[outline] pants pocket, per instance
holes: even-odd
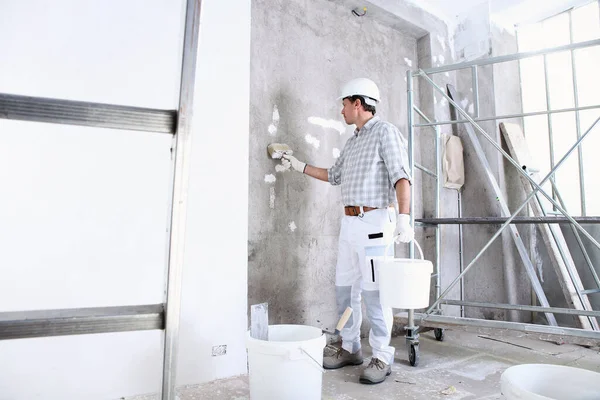
[[[378,290],[379,285],[378,278],[377,261],[383,259],[386,253],[386,248],[388,257],[393,257],[394,251],[393,245],[388,247],[385,243],[378,244],[380,245],[366,246],[365,245],[362,269],[362,274],[363,290]],[[380,239],[383,243],[383,239]]]

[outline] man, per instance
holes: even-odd
[[[405,141],[396,127],[375,117],[376,107],[380,100],[379,88],[373,81],[362,77],[349,82],[344,86],[341,97],[343,107],[341,112],[347,125],[353,124],[357,127],[332,168],[325,169],[308,165],[292,156],[284,156],[283,164],[287,167],[333,185],[341,185],[345,216],[342,221],[339,240],[339,251],[336,269],[336,297],[339,315],[350,305],[354,312],[342,332],[342,346],[333,356],[324,356],[324,368],[335,369],[348,365],[359,365],[363,363],[360,340],[361,312],[361,294],[365,301],[367,313],[371,326],[369,342],[373,350],[373,357],[360,376],[360,383],[381,383],[391,374],[391,365],[394,359],[394,348],[390,346],[391,331],[393,319],[392,309],[383,309],[380,303],[377,276],[372,257],[384,254],[385,249],[392,241],[392,233],[398,242],[410,242],[414,237],[414,231],[410,224],[410,175]],[[389,207],[397,202],[399,216]]]

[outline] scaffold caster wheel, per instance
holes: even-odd
[[[436,340],[441,341],[445,340],[444,339],[444,329],[440,328],[434,328],[434,333]]]
[[[419,362],[419,344],[417,343],[415,344],[410,344],[409,353],[409,361],[411,366],[417,366]]]

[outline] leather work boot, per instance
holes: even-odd
[[[348,365],[361,365],[363,362],[362,352],[360,349],[355,353],[351,353],[347,351],[340,347],[333,355],[324,356],[323,361],[323,367],[326,369],[336,369],[341,368]]]
[[[359,379],[360,383],[369,384],[375,384],[383,382],[391,373],[391,366],[386,364],[377,358],[373,357],[371,361],[367,367],[363,371]]]

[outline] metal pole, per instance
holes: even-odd
[[[511,310],[524,311],[544,312],[560,314],[594,317],[600,317],[600,311],[592,311],[563,308],[533,306],[493,303],[463,301],[449,300],[445,300],[441,302],[448,305],[463,306],[485,308],[490,308]]]
[[[520,174],[526,178],[529,182],[547,198],[550,202],[555,207],[581,232],[600,250],[600,243],[594,238],[584,229],[550,196],[534,181],[510,155],[504,151],[498,143],[490,137],[484,129],[480,126],[453,100],[421,70],[420,70],[424,79],[425,79],[453,105],[457,110],[460,113],[511,163],[516,167]],[[587,135],[596,125],[600,119],[598,117],[582,137]],[[582,141],[578,140],[576,144],[571,148],[567,154],[569,154]]]
[[[408,119],[408,141],[409,169],[414,179],[414,166],[415,162],[414,157],[414,138],[413,117],[414,119],[413,110],[414,96],[413,87],[413,79],[411,71],[407,71],[407,91],[408,113],[407,115]],[[410,185],[410,223],[414,228],[414,221],[415,217],[414,212],[414,185]],[[410,241],[409,248],[409,257],[414,259],[414,243]]]
[[[460,273],[462,274],[464,267],[463,244],[463,228],[462,223],[459,227],[459,265]],[[458,218],[462,220],[462,190],[458,190]],[[465,278],[461,277],[460,282],[460,298],[462,302],[465,297],[464,279]],[[464,307],[461,306],[460,309],[461,317],[464,317]]]
[[[511,114],[496,116],[473,118],[471,119],[476,122],[492,121],[504,119],[512,119],[532,116],[545,115],[569,112],[592,110],[599,109],[600,105],[590,105],[592,106],[587,106],[575,108],[570,108],[541,111],[531,112],[527,113]],[[430,121],[426,123],[416,124],[413,126],[417,127],[438,126],[471,122],[464,118],[463,120],[452,120],[433,122]]]
[[[539,191],[541,191],[541,186],[550,178],[566,159],[591,131],[592,129],[600,119],[599,117],[594,124],[588,130],[562,158],[533,191],[529,194],[525,200],[511,216],[493,236],[486,244],[483,248],[475,257],[464,270],[450,285],[434,303],[427,309],[426,314],[430,314],[431,312],[456,284],[469,270],[487,249],[493,242],[510,224],[510,223],[535,195]]]
[[[424,218],[416,219],[417,223],[432,225],[446,225],[450,224],[467,225],[480,224],[478,225],[491,224],[500,224],[505,223],[508,217],[466,217],[462,218]],[[529,217],[516,217],[510,222],[513,224],[544,224],[548,223],[555,224],[571,224],[570,220],[562,216],[548,216],[544,217],[533,216]],[[592,224],[600,224],[600,217],[574,217],[573,219],[579,223]]]
[[[179,331],[181,300],[181,277],[183,266],[183,258],[188,187],[188,177],[190,164],[192,131],[191,126],[194,104],[194,95],[196,64],[198,50],[201,0],[187,0],[185,23],[184,40],[177,129],[175,134],[173,191],[172,193],[168,258],[168,268],[166,298],[166,317],[162,385],[162,400],[175,400],[176,373],[179,338]]]
[[[580,185],[581,216],[587,216],[586,208],[585,189],[583,161],[583,153],[582,148],[578,148],[578,161]],[[579,107],[577,77],[575,55],[575,51],[571,49],[572,73],[573,84],[574,104],[575,108]],[[581,136],[580,116],[579,111],[575,111],[577,139]],[[570,42],[573,43],[574,39],[572,15],[572,12],[569,12],[570,38]]]
[[[415,168],[416,168],[435,178],[436,176],[436,174],[430,170],[421,165],[417,163],[415,163]]]
[[[442,171],[440,159],[441,155],[441,133],[439,127],[435,127],[435,162],[436,172],[435,205],[435,210],[434,210],[436,218],[440,218],[440,203],[442,180]],[[435,231],[435,266],[436,282],[435,287],[436,299],[441,293],[441,227],[438,227]],[[441,313],[441,304],[437,309]]]
[[[554,149],[552,123],[551,115],[550,112],[547,116],[548,133],[549,141],[550,165],[552,169],[554,166]],[[547,107],[547,111],[551,109],[549,87],[548,71],[547,60],[547,55],[544,55],[543,58],[544,69],[545,89]],[[555,194],[553,189],[552,192],[552,198],[555,199]],[[551,177],[551,181],[553,181],[555,177]]]
[[[472,80],[473,92],[474,108],[475,118],[479,118],[480,114],[479,95],[478,72],[478,68],[475,64],[471,67],[472,69]]]
[[[570,226],[581,250],[583,254],[585,260],[595,281],[599,289],[600,287],[600,279],[595,269],[578,231],[572,226]],[[551,183],[554,186],[557,197],[562,207],[566,209],[565,204],[558,190],[555,186],[555,184],[552,180]]]
[[[600,45],[600,39],[597,39],[588,41],[572,44],[534,51],[513,54],[482,59],[452,65],[448,65],[421,70],[427,74],[434,74],[459,70],[469,68],[473,66],[481,66],[520,60],[545,54],[548,54]],[[421,73],[417,71],[412,73],[414,77]]]

